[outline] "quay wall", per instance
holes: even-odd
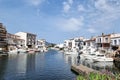
[[[92,72],[96,73],[100,73],[100,72],[95,70],[82,65],[83,64],[78,65],[80,66],[74,65],[71,66],[71,70],[72,70],[79,74],[86,75]]]

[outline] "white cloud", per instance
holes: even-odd
[[[78,11],[86,11],[84,7],[82,6],[84,5],[78,5]]]
[[[92,28],[90,28],[86,31],[89,31],[91,33],[96,33],[98,31]]]
[[[82,21],[80,21],[81,24],[85,24],[83,25],[86,26],[86,27],[81,27],[83,28],[81,29],[86,29],[86,30],[84,31],[89,31],[91,33],[98,33],[100,32],[112,30],[114,27],[115,24],[116,26],[115,21],[118,20],[116,21],[120,20],[120,0],[91,0],[89,1],[85,0],[87,1],[86,4],[79,4],[79,1],[78,2],[78,4],[74,5],[73,4],[77,2],[74,2],[78,0],[67,0],[68,1],[64,2],[63,9],[64,13],[67,13],[67,19],[68,17],[70,18],[66,20],[65,19],[64,24],[67,24],[63,26],[65,27],[63,28],[62,26],[62,28],[66,30],[69,28],[67,27],[64,26],[69,26],[68,25],[70,26],[69,30],[74,31],[76,31],[80,29],[80,27],[78,27],[76,26],[74,29],[73,25],[77,25],[77,24],[72,21],[70,17],[72,17],[76,19],[75,17],[82,16],[84,16],[85,20],[84,18],[84,22]],[[82,13],[80,12],[84,12],[84,14]],[[78,21],[80,20],[78,19],[77,19]],[[88,28],[87,30],[86,28],[87,26],[87,28]],[[66,18],[66,15],[65,16]],[[69,24],[68,23],[69,21]],[[73,23],[70,23],[71,22]]]
[[[64,31],[70,32],[79,31],[82,26],[84,25],[83,22],[83,18],[81,17],[79,18],[74,18],[64,19],[66,18],[60,19],[61,20],[57,21],[57,24],[56,24],[58,28]]]
[[[89,18],[90,20],[90,21],[88,25],[88,26],[91,28],[87,30],[90,32],[94,32],[94,29],[99,31],[100,32],[106,31],[114,29],[116,20],[120,20],[120,13],[119,15],[120,11],[120,4],[118,4],[118,0],[97,0],[95,1],[93,0],[94,5],[96,10],[91,13],[89,13],[88,17],[91,17]],[[116,1],[117,2],[112,2],[112,1]],[[119,1],[120,3],[120,0]]]
[[[28,4],[32,5],[37,7],[38,6],[43,2],[46,0],[26,0]]]
[[[103,11],[110,11],[114,9],[107,3],[107,0],[98,0],[96,1],[95,2],[95,7],[100,10]]]
[[[64,2],[63,5],[63,12],[67,13],[70,9],[72,7],[66,2]]]
[[[68,13],[72,6],[73,2],[73,0],[69,0],[65,2],[63,2],[63,11],[64,13]]]

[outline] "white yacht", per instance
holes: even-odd
[[[104,68],[108,66],[111,67],[113,66],[113,62],[95,62],[97,63],[92,63],[93,65],[97,67]]]
[[[72,53],[69,51],[65,51],[64,54],[69,55]]]
[[[18,50],[16,48],[15,50],[11,50],[7,53],[10,54],[17,54],[18,52]]]
[[[18,53],[25,53],[27,51],[23,49],[18,49]]]
[[[75,51],[74,51],[66,51],[64,52],[66,55],[77,54],[79,53]]]
[[[113,58],[107,57],[103,54],[100,54],[98,55],[92,59],[94,62],[102,62],[103,61],[108,62],[112,62],[113,60]]]

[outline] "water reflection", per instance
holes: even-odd
[[[27,59],[26,64],[27,62],[26,71],[28,73],[36,71],[35,70],[35,54],[29,54],[27,55]]]
[[[111,62],[95,62],[95,63],[90,60],[86,60],[82,58],[80,58],[80,62],[78,56],[79,55],[65,55],[65,58],[66,62],[72,62],[68,64],[72,64],[77,65],[82,64],[90,68],[104,72],[105,71],[107,71],[113,73],[113,74],[118,73],[120,74],[120,63],[116,62],[115,63]]]
[[[7,70],[13,70],[14,69],[15,73],[25,74],[31,72],[31,71],[35,71],[35,54],[27,54],[29,55],[23,54],[18,54],[16,55],[10,55],[9,57],[8,66],[12,66],[7,68],[9,69]],[[11,64],[11,62],[12,62],[12,63]],[[15,68],[13,68],[13,67],[14,67]]]
[[[70,59],[72,58],[66,56],[66,58],[62,57],[65,56],[61,53],[58,53],[58,52],[54,50],[51,50],[46,53],[29,54],[18,54],[10,55],[4,59],[0,58],[0,80],[72,80],[77,76],[72,72],[71,72],[70,68],[70,64],[67,63],[63,60],[66,59],[66,61],[72,60]],[[70,62],[73,63],[74,63],[74,61],[74,60]],[[74,58],[73,58],[71,59],[76,59]]]
[[[16,67],[16,71],[15,69],[16,73],[20,73],[21,75],[25,75],[26,74],[26,70],[27,62],[26,64],[27,60],[27,55],[23,54],[21,55],[16,55],[17,59],[17,60],[16,64],[17,62]],[[10,61],[10,63],[11,63],[11,62]]]
[[[0,80],[3,80],[4,78],[5,73],[7,64],[8,59],[5,57],[1,58],[0,59]],[[2,66],[1,67],[1,65],[2,65]]]
[[[78,62],[77,56],[75,55],[64,55],[64,60],[65,58],[66,63],[68,63],[72,65],[76,65]]]

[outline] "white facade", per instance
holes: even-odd
[[[69,50],[73,50],[71,51],[78,50],[79,50],[81,43],[84,44],[82,43],[83,41],[83,37],[79,37],[81,38],[75,38],[67,40],[64,41],[64,49]]]
[[[46,45],[46,40],[44,39],[39,39],[41,40],[37,40],[36,48],[38,48],[38,50],[42,51],[42,52],[47,50]]]
[[[22,48],[24,48],[25,43],[23,39],[20,39],[20,36],[9,33],[7,33],[7,38],[8,48],[9,52],[10,50],[14,50]]]
[[[21,39],[25,40],[24,43],[26,48],[27,46],[27,33],[23,32],[19,32],[14,35],[16,35],[20,36]]]
[[[111,34],[104,35],[104,34],[103,32],[101,36],[97,36],[96,39],[96,47],[99,49],[106,50],[110,49],[110,38]]]
[[[21,39],[18,39],[16,43],[19,48],[25,48],[25,40]]]
[[[112,34],[111,37],[111,45],[114,46],[120,46],[120,34]]]
[[[110,43],[110,35],[106,35],[104,36],[105,35],[96,37],[96,43]]]
[[[57,44],[56,47],[63,48],[64,46],[64,44]]]
[[[14,34],[20,36],[21,39],[25,40],[25,47],[28,48],[35,48],[36,42],[36,35],[31,33],[21,32],[17,32],[19,33]]]
[[[65,40],[64,43],[64,47],[68,47],[69,45],[70,40]]]
[[[79,38],[74,38],[72,41],[72,50],[79,49]]]
[[[89,40],[85,41],[87,47],[96,47],[96,43],[95,40]]]
[[[96,39],[96,43],[102,43],[103,42],[102,37],[97,37]]]

